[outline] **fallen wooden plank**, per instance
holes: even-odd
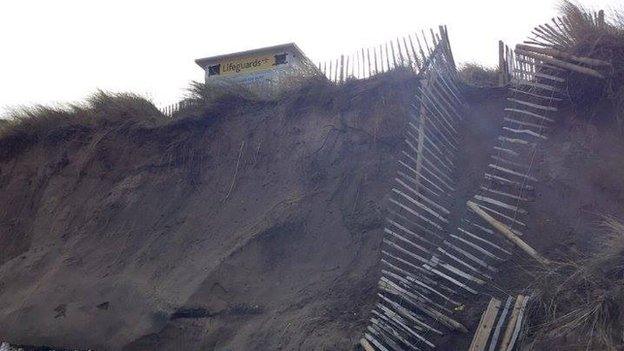
[[[518,337],[519,333],[522,328],[522,326],[524,314],[529,297],[525,297],[518,316],[513,334],[513,335],[507,347],[506,351],[512,351]]]
[[[370,343],[365,338],[361,338],[360,340],[360,344],[365,351],[376,351]]]
[[[481,217],[501,233],[508,239],[518,246],[524,251],[536,260],[545,265],[547,265],[551,262],[542,256],[534,249],[521,239],[508,227],[491,216],[483,210],[475,203],[471,201],[467,202],[468,207]]]
[[[507,351],[507,347],[512,338],[516,323],[524,302],[525,296],[519,294],[515,302],[513,310],[503,336],[500,346],[499,351]]]
[[[503,325],[505,323],[508,311],[511,306],[511,301],[512,303],[513,299],[510,295],[506,301],[503,311],[502,311],[500,316],[495,330],[490,342],[490,347],[488,351],[495,351],[495,348],[498,342],[499,335]]]
[[[489,303],[487,308],[482,316],[469,349],[469,351],[482,351],[485,349],[488,340],[501,304],[500,300],[492,298]]]

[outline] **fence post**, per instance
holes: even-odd
[[[604,10],[599,10],[598,13],[598,26],[604,26],[605,22],[604,14]]]
[[[383,61],[383,44],[380,44],[379,47],[379,63],[380,69],[382,73],[385,72]]]
[[[408,36],[413,57],[414,58],[416,67],[418,71],[420,71],[422,67],[420,63],[414,46],[411,35],[409,33]]]
[[[361,49],[362,63],[362,78],[364,78],[366,77],[365,72],[365,55],[364,48]]]
[[[341,55],[340,58],[340,73],[339,82],[344,82],[344,55]]]
[[[377,74],[379,73],[377,59],[377,50],[376,52],[375,47],[373,47],[374,61],[375,74]]]
[[[392,56],[394,67],[395,69],[397,66],[397,62],[395,53],[394,46],[392,41],[390,41],[390,45]]]
[[[372,74],[371,60],[370,55],[370,50],[371,49],[367,48],[367,52],[368,66],[369,78]]]
[[[505,70],[506,64],[505,66],[504,49],[504,44],[502,40],[499,40],[498,44],[499,60],[499,85],[502,86],[505,84],[505,74],[506,76]]]
[[[385,51],[386,57],[387,69],[389,72],[390,68],[390,63],[388,47],[388,43],[386,41],[385,46]]]

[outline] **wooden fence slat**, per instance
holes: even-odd
[[[420,70],[422,67],[420,62],[419,61],[418,56],[415,49],[412,39],[411,35],[408,34],[408,36],[412,53],[416,66],[416,67],[420,72]]]
[[[344,55],[341,55],[340,58],[340,71],[339,82],[344,82]]]
[[[397,62],[395,52],[394,46],[392,41],[390,41],[390,45],[394,67],[395,69],[397,66]]]
[[[469,349],[469,351],[482,351],[485,349],[488,340],[501,304],[500,300],[492,298],[482,316]]]
[[[510,342],[514,332],[516,323],[521,310],[524,303],[525,296],[519,294],[515,302],[510,319],[508,323],[500,345],[499,351],[507,351],[507,347]]]
[[[391,69],[390,64],[389,53],[388,48],[388,44],[386,41],[385,46],[385,50],[387,66],[387,70],[389,71]]]
[[[432,53],[432,49],[429,46],[424,30],[421,30],[421,34],[423,38],[424,43],[429,55],[433,54]]]
[[[372,73],[371,67],[372,69],[371,64],[370,50],[371,49],[367,48],[367,52],[368,66],[368,75],[369,77],[372,76],[371,71]]]
[[[361,59],[362,65],[362,77],[360,78],[366,78],[365,69],[365,53],[364,48],[361,49],[361,53],[362,61]]]

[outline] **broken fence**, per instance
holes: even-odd
[[[412,115],[406,128],[405,145],[390,198],[381,255],[382,276],[379,282],[378,301],[360,344],[367,350],[418,350],[435,348],[435,339],[450,330],[467,331],[454,317],[455,311],[471,296],[483,294],[498,296],[507,303],[500,311],[500,300],[493,299],[483,318],[499,321],[488,335],[477,335],[470,350],[513,350],[522,326],[521,320],[506,320],[512,298],[491,283],[500,266],[511,256],[514,246],[497,231],[495,224],[506,228],[520,238],[527,227],[527,203],[533,200],[537,179],[534,174],[535,161],[556,120],[559,105],[566,99],[566,77],[569,72],[583,73],[598,78],[604,77],[608,62],[568,55],[553,46],[553,40],[533,41],[529,44],[520,44],[513,50],[501,44],[501,54],[508,94],[501,131],[483,176],[483,181],[470,200],[457,228],[449,228],[450,202],[454,192],[458,130],[465,110],[447,40],[438,41],[430,57],[431,64],[420,70],[422,86],[412,106]],[[528,299],[523,297],[516,300],[514,311],[525,308]],[[566,28],[566,18],[555,20],[561,28]],[[600,25],[601,17],[598,13],[595,24]]]

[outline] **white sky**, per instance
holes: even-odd
[[[512,45],[524,39],[535,25],[543,23],[556,14],[559,2],[555,0],[480,0],[462,1],[440,0],[372,1],[318,0],[305,2],[270,0],[201,1],[113,0],[70,1],[66,0],[0,0],[0,116],[7,113],[9,107],[37,103],[76,102],[98,89],[136,92],[150,98],[159,106],[175,102],[182,97],[190,80],[203,81],[203,72],[193,61],[197,58],[295,41],[314,62],[330,59],[362,47],[372,46],[401,35],[443,24],[447,24],[456,62],[475,62],[494,66],[497,62],[497,43],[499,38]],[[586,7],[610,9],[623,6],[624,0],[586,0],[579,2]]]

